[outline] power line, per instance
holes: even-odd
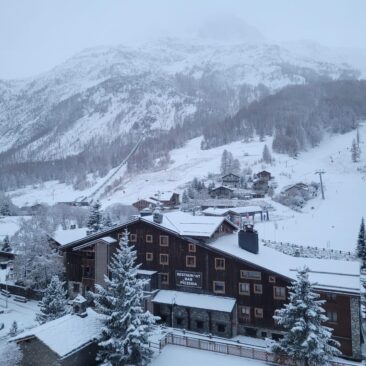
[[[321,170],[318,170],[314,173],[319,175],[321,188],[322,197],[323,201],[325,199],[324,195],[324,191],[322,178],[322,174],[325,174],[325,171]]]

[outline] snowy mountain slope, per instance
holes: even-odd
[[[271,167],[260,162],[264,144],[271,145],[271,139],[246,143],[236,142],[208,150],[200,150],[201,138],[196,138],[188,142],[184,147],[171,152],[172,163],[164,170],[136,175],[128,175],[124,169],[117,178],[121,178],[122,183],[114,192],[101,200],[104,207],[116,202],[130,204],[140,198],[148,198],[159,192],[175,191],[181,193],[187,183],[195,177],[204,178],[210,173],[219,174],[221,156],[224,149],[231,151],[240,161],[242,168],[251,167],[254,172],[264,169],[271,171],[278,184],[277,192],[286,185],[298,182],[310,183],[319,179],[315,173],[316,169],[324,169],[325,201],[318,197],[308,202],[301,214],[265,198],[276,210],[270,214],[271,221],[264,223],[257,223],[260,238],[308,245],[353,251],[361,218],[366,215],[366,123],[360,127],[362,156],[359,163],[352,163],[350,149],[352,140],[355,136],[355,131],[340,135],[336,135],[323,140],[319,147],[300,154],[297,160],[284,155],[274,154],[276,161]],[[95,186],[85,191],[73,191],[71,187],[55,182],[48,182],[35,189],[29,188],[11,192],[14,203],[20,205],[42,202],[52,204],[59,201],[73,200],[81,196],[88,196],[102,180],[99,179]]]
[[[201,113],[214,113],[213,118],[221,118],[236,112],[238,108],[268,92],[272,92],[288,84],[298,84],[321,79],[358,78],[362,72],[344,61],[344,57],[334,51],[330,52],[318,46],[312,51],[315,45],[278,45],[264,42],[248,43],[222,43],[210,40],[182,40],[166,39],[155,43],[132,46],[101,47],[85,50],[46,73],[30,79],[17,81],[0,81],[0,152],[8,152],[17,160],[48,160],[63,157],[81,152],[90,141],[97,139],[111,143],[115,137],[129,132],[153,129],[168,129],[189,119],[200,122]]]

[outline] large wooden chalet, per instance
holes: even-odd
[[[91,235],[63,246],[70,295],[84,294],[88,290],[92,290],[95,283],[104,284],[103,276],[108,274],[108,264],[125,229],[129,231],[129,242],[136,247],[141,276],[150,278],[150,287],[146,288],[147,306],[167,324],[195,331],[230,337],[240,334],[262,337],[281,338],[282,330],[274,323],[273,316],[275,309],[281,308],[287,301],[288,292],[287,288],[296,277],[296,268],[307,264],[311,270],[310,276],[322,298],[327,300],[325,307],[329,321],[327,325],[334,329],[333,335],[341,344],[341,350],[345,356],[360,360],[360,315],[359,268],[355,262],[340,262],[308,258],[291,257],[259,243],[257,233],[249,226],[241,230],[223,217],[194,216],[180,212],[171,212],[163,215],[158,213],[151,216],[135,218],[110,230]]]

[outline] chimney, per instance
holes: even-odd
[[[72,301],[73,313],[83,318],[87,316],[86,308],[87,306],[87,301],[82,295],[78,294],[74,300]]]
[[[156,207],[153,213],[153,221],[158,224],[161,224],[163,220],[163,213],[162,215],[160,207]]]
[[[244,225],[244,229],[240,229],[238,234],[239,246],[241,248],[250,252],[254,254],[258,254],[259,250],[259,244],[257,231],[254,228],[252,224],[247,223],[245,224]]]

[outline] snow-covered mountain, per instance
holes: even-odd
[[[164,129],[183,124],[187,119],[199,124],[203,114],[213,119],[220,119],[233,114],[241,107],[253,100],[289,84],[301,84],[316,80],[347,78],[360,78],[363,72],[345,57],[343,51],[334,51],[309,42],[279,45],[263,41],[257,33],[254,41],[218,41],[209,37],[192,40],[165,39],[153,43],[131,46],[100,47],[85,50],[46,73],[26,80],[0,81],[0,152],[9,152],[17,161],[32,160],[49,160],[79,153],[92,141],[114,142],[115,137],[134,131]]]

